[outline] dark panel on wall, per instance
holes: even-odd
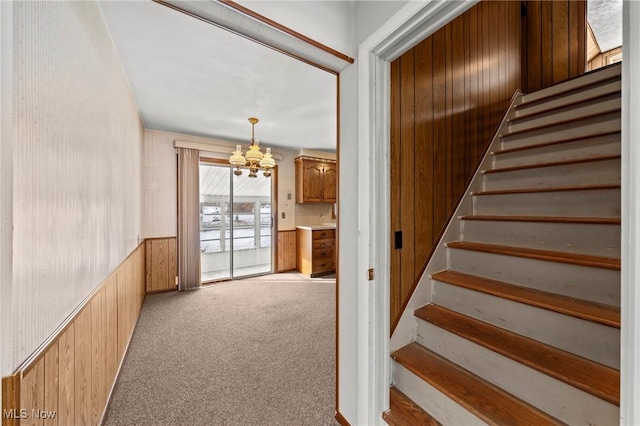
[[[523,92],[533,92],[584,73],[586,65],[586,1],[578,0],[570,0],[534,1],[522,1],[526,11],[526,22],[527,32],[526,55],[527,77],[523,82]]]
[[[403,55],[391,64],[391,237],[392,244],[391,265],[391,321],[393,329],[426,264],[439,237],[486,149],[513,94],[521,83],[521,2],[486,1],[478,4]],[[402,248],[395,248],[397,231],[402,231]]]

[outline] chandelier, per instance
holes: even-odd
[[[228,162],[235,167],[234,174],[240,176],[242,173],[241,167],[245,166],[248,162],[249,166],[249,177],[253,178],[257,177],[257,173],[261,168],[263,171],[263,175],[267,178],[271,176],[271,171],[275,166],[275,161],[272,156],[270,148],[266,148],[265,155],[260,151],[259,142],[254,136],[254,126],[258,123],[258,119],[254,117],[251,117],[247,120],[252,124],[251,143],[246,153],[246,157],[242,155],[241,145],[236,145],[236,151],[233,152]]]

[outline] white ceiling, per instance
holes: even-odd
[[[100,6],[146,128],[239,141],[246,145],[252,129],[247,119],[252,115],[261,120],[256,126],[256,137],[262,145],[294,149],[313,149],[331,151],[336,150],[337,79],[334,75],[236,35],[151,1],[101,1]]]

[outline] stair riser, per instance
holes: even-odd
[[[523,103],[530,103],[554,94],[569,90],[576,90],[580,88],[586,88],[586,86],[607,80],[621,75],[621,66],[615,66],[598,72],[588,74],[578,79],[573,79],[523,96]]]
[[[620,225],[589,224],[579,223],[529,222],[482,220],[460,220],[461,239],[465,241],[472,241],[518,247],[524,247],[570,253],[575,253],[620,258]]]
[[[460,272],[522,286],[619,307],[620,303],[620,271],[594,267],[590,267],[511,256],[449,248],[447,252],[448,260],[448,269]]]
[[[484,191],[531,188],[550,188],[566,186],[609,184],[620,185],[620,159],[610,159],[597,161],[545,167],[483,174]]]
[[[474,215],[517,215],[521,216],[534,215],[587,217],[600,217],[619,218],[621,213],[620,206],[620,188],[611,189],[583,190],[514,194],[481,195],[473,197],[474,209]]]
[[[603,82],[588,89],[577,92],[543,102],[537,103],[522,103],[516,110],[516,117],[521,117],[533,114],[553,108],[563,107],[572,103],[587,100],[621,91],[621,82],[619,79],[608,82]]]
[[[612,113],[604,114],[599,116],[555,126],[548,127],[519,134],[508,134],[502,135],[502,139],[501,149],[509,149],[573,138],[594,136],[621,130],[621,120],[620,111]]]
[[[503,221],[475,220],[461,220],[461,240],[503,245],[541,249],[571,253],[585,254],[618,258],[620,257],[620,225],[571,223],[535,222]]]
[[[433,303],[438,305],[555,347],[614,368],[619,369],[619,343],[620,333],[618,329],[509,300],[456,286],[434,281]],[[580,334],[574,331],[580,329]]]
[[[511,121],[509,125],[509,132],[515,132],[530,129],[541,126],[554,124],[562,121],[575,119],[594,114],[619,110],[621,104],[620,99],[620,94],[618,93],[606,97],[596,101],[590,101],[575,105],[534,115]]]
[[[621,150],[620,143],[620,134],[614,134],[596,138],[590,138],[578,141],[530,149],[521,151],[509,152],[502,154],[494,154],[493,161],[493,168],[501,168],[570,160],[590,158],[599,156],[620,155]]]
[[[427,322],[417,319],[418,323],[416,341],[426,347],[479,376],[537,407],[570,425],[601,425],[616,424],[619,414],[618,407],[562,382],[548,376]]]
[[[487,425],[487,424],[441,392],[415,375],[397,362],[393,361],[393,368],[394,386],[406,395],[418,405],[426,411],[443,425]]]

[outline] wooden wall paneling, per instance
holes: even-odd
[[[553,52],[553,8],[552,1],[545,0],[541,2],[541,13],[540,17],[541,21],[541,64],[542,84],[542,88],[547,87],[553,84],[553,65],[552,61],[554,57]],[[557,0],[561,2],[565,0]]]
[[[528,30],[527,37],[528,40],[527,45],[528,65],[527,69],[528,93],[533,92],[543,87],[542,70],[541,64],[542,62],[542,4],[538,1],[526,1],[527,13],[526,21]]]
[[[481,2],[482,20],[482,26],[480,30],[482,38],[482,63],[483,61],[482,72],[482,101],[481,103],[482,107],[481,113],[482,119],[482,141],[486,140],[490,132],[492,112],[491,107],[491,73],[492,69],[491,64],[491,59],[492,55],[491,48],[491,33],[490,29],[493,24],[491,19],[490,10],[491,2]]]
[[[465,65],[465,41],[466,29],[464,16],[451,22],[451,64],[452,90],[451,94],[452,100],[451,125],[452,126],[451,141],[451,170],[452,182],[450,212],[454,210],[458,200],[457,194],[461,193],[464,189],[466,185],[466,176],[465,169],[467,161],[466,160],[469,156],[466,151],[467,141],[465,137]]]
[[[434,241],[433,224],[433,187],[434,183],[433,150],[433,117],[432,54],[433,40],[429,39],[415,47],[415,66],[416,70],[415,83],[415,115],[416,119],[415,130],[415,147],[414,154],[418,167],[419,178],[415,179],[415,193],[424,196],[416,196],[414,205],[415,209],[414,215],[415,221],[415,253],[416,259],[424,259],[428,256]],[[421,268],[416,268],[416,275],[421,274]]]
[[[278,238],[277,261],[277,271],[280,272],[288,271],[296,269],[296,230],[290,230],[288,231],[278,231]]]
[[[586,3],[570,1],[568,5],[569,9],[569,20],[568,24],[569,28],[569,75],[580,75],[585,71],[586,65],[586,36],[584,39],[584,47],[580,41],[582,39],[580,31],[586,32],[586,17],[580,13]],[[572,60],[571,58],[577,58],[576,60]],[[581,52],[582,49],[585,53]]]
[[[401,261],[400,291],[401,299],[404,299],[406,295],[412,288],[415,276],[414,227],[414,213],[415,163],[414,155],[401,155],[401,193],[400,197],[401,209],[402,238]],[[414,107],[415,103],[414,58],[414,48],[400,58],[401,100],[401,109],[402,117],[401,136],[402,152],[412,153],[414,149],[414,127],[415,117]]]
[[[499,33],[500,21],[499,6],[501,2],[491,2],[489,10],[490,21],[488,30],[489,34],[490,61],[489,74],[490,81],[488,90],[490,95],[489,106],[489,119],[487,133],[484,139],[489,139],[494,131],[496,116],[502,113],[500,110],[499,101],[501,95],[499,82],[500,68],[500,54],[499,50],[500,46]]]
[[[472,166],[469,157],[472,153],[473,149],[471,145],[471,127],[465,124],[470,122],[470,119],[471,80],[470,69],[470,36],[471,30],[470,17],[471,13],[468,11],[463,14],[463,29],[464,33],[463,38],[463,60],[464,70],[463,68],[464,91],[462,111],[462,127],[463,137],[466,145],[465,149],[468,154],[463,157],[464,163],[463,171],[464,175],[469,175]]]
[[[586,0],[530,0],[525,3],[528,11],[526,19],[528,32],[527,48],[527,68],[528,78],[527,91],[532,92],[582,74],[585,70],[586,54]]]
[[[468,56],[466,74],[466,98],[465,109],[467,113],[465,123],[465,127],[467,131],[467,139],[472,158],[478,158],[480,155],[480,139],[478,136],[479,129],[478,120],[478,85],[479,71],[478,62],[480,46],[478,42],[478,8],[472,8],[464,15],[468,17],[467,42]],[[468,161],[467,165],[469,173],[472,173],[474,165],[472,161]]]
[[[485,151],[515,90],[521,84],[521,18],[519,2],[497,2],[485,1],[478,4],[403,55],[391,64],[391,232],[403,231],[403,248],[391,252],[391,324],[393,329],[408,299],[425,268],[434,246]],[[408,286],[412,274],[414,283]]]
[[[70,425],[99,424],[105,409],[120,363],[139,314],[145,293],[145,248],[142,243],[96,290],[93,294],[61,330],[41,352],[33,355],[33,361],[11,376],[3,378],[3,408],[17,408],[17,415],[24,408],[26,418],[19,424],[58,425]],[[14,425],[19,423],[11,419],[4,419],[3,424]],[[43,413],[41,417],[33,416],[39,412]]]
[[[499,58],[498,69],[498,76],[499,98],[500,101],[511,96],[507,92],[507,82],[506,78],[507,70],[507,60],[506,56],[508,51],[507,46],[507,2],[499,1],[497,9],[499,18],[497,22],[498,40],[498,53],[497,57]],[[502,102],[499,102],[497,106],[496,116],[502,116],[504,109]]]
[[[552,25],[553,45],[552,56],[553,82],[559,82],[569,78],[570,48],[569,38],[570,34],[569,27],[569,1],[554,1],[551,6],[552,8]]]
[[[116,376],[119,363],[118,338],[117,301],[117,282],[116,275],[112,274],[105,286],[105,320],[106,326],[105,330],[106,344],[104,361],[105,363],[105,369],[107,376],[107,383],[113,383]]]
[[[453,202],[453,167],[453,119],[453,75],[452,58],[453,54],[452,49],[452,36],[451,32],[452,26],[452,22],[443,27],[444,32],[445,42],[444,48],[445,54],[445,113],[444,117],[445,125],[445,175],[443,180],[445,187],[445,216],[447,216]]]
[[[91,334],[92,338],[91,345],[92,371],[91,382],[91,423],[95,425],[100,421],[103,409],[106,403],[105,390],[107,377],[106,370],[106,361],[103,359],[106,354],[105,336],[106,337],[104,306],[104,299],[105,289],[103,286],[94,296],[90,303],[91,315]]]
[[[20,412],[21,418],[20,425],[43,425],[43,420],[36,415],[36,411],[44,408],[44,387],[40,385],[44,382],[44,359],[40,359],[36,364],[31,367],[22,378],[21,382],[20,397],[20,409],[25,411]]]
[[[123,272],[119,269],[116,274],[117,302],[117,342],[118,354],[117,358],[119,361],[123,357],[126,347],[126,304],[126,283]]]
[[[394,244],[395,232],[402,230],[400,217],[401,205],[400,193],[401,191],[401,167],[391,167],[390,174],[390,207],[392,213],[390,219],[390,228],[391,234],[389,237],[392,242],[390,253],[391,257],[390,266],[390,305],[391,331],[394,328],[393,323],[400,309],[400,285],[401,279],[400,274],[401,250],[397,249]],[[390,109],[391,121],[397,125],[392,125],[390,131],[390,163],[396,165],[400,164],[401,154],[402,149],[401,145],[400,124],[401,113],[400,106],[400,61],[396,60],[391,63],[390,68],[390,82],[391,90]]]
[[[168,237],[166,238],[155,238],[146,240],[146,293],[151,293],[176,289],[175,283],[176,269],[176,237]]]
[[[59,354],[58,352],[59,342],[55,341],[47,351],[44,357],[44,364],[45,368],[44,377],[44,405],[43,409],[50,413],[57,413],[53,416],[50,416],[44,420],[43,424],[49,426],[57,426],[59,417],[58,414],[59,384]]]
[[[445,56],[443,48],[445,35],[442,29],[433,34],[433,91],[434,133],[433,139],[434,153],[434,166],[433,211],[434,211],[433,230],[434,235],[438,234],[446,219],[446,208],[445,185],[442,179],[446,172],[446,146],[445,142],[446,132],[446,121],[442,112],[446,110],[445,69]]]
[[[11,410],[12,413],[18,413],[20,409],[20,371],[13,374],[2,378],[2,409]],[[18,425],[18,419],[11,416],[3,416],[2,421],[2,426],[14,426]]]
[[[91,306],[87,305],[78,315],[74,321],[75,329],[75,338],[74,342],[75,346],[75,363],[74,374],[75,382],[74,386],[75,392],[75,407],[74,424],[79,425],[89,425],[91,422],[91,394],[92,390],[91,381],[92,376],[91,371],[92,367],[91,358],[92,351],[91,320]]]
[[[74,324],[73,321],[58,339],[59,349],[59,369],[58,378],[59,382],[58,401],[58,421],[60,425],[67,425],[74,424],[75,408],[75,375],[74,377],[75,361]]]
[[[586,71],[587,29],[587,1],[579,1],[575,2],[569,2],[570,8],[571,39],[577,39],[576,46],[571,45],[570,63],[574,65],[570,70],[570,76],[577,76],[582,74]]]

